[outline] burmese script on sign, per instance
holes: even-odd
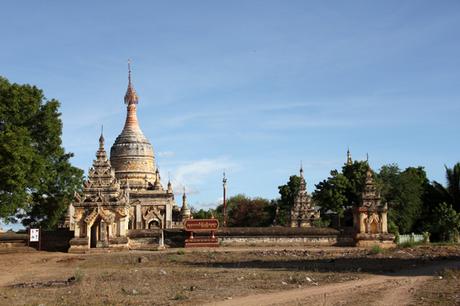
[[[200,231],[198,230],[206,231],[217,230],[219,225],[218,220],[214,219],[196,219],[192,220],[186,220],[184,224],[186,230],[191,231]]]

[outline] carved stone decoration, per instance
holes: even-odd
[[[128,207],[119,207],[114,210],[122,217],[124,217],[128,216],[129,212],[129,211]]]
[[[85,218],[84,220],[86,224],[91,225],[93,224],[96,219],[98,215],[98,209],[96,208],[94,208]]]
[[[82,199],[79,193],[75,192],[74,195],[74,201],[78,203],[81,203],[82,201]]]
[[[79,222],[82,218],[84,213],[84,210],[82,209],[75,209],[75,211],[73,217],[75,221],[75,222]]]
[[[101,217],[107,224],[111,224],[114,222],[115,218],[115,214],[112,212],[108,210],[106,210],[101,207],[99,207],[98,210],[98,212]]]
[[[162,214],[160,210],[156,207],[147,207],[149,208],[145,208],[142,216],[145,221],[148,221],[154,219],[162,220]]]

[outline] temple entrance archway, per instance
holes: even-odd
[[[94,248],[97,247],[97,241],[99,240],[100,232],[100,221],[99,219],[95,221],[91,227],[90,232],[90,248]]]
[[[373,234],[377,234],[378,232],[378,225],[376,220],[375,219],[373,220],[372,221],[370,225],[370,233]]]
[[[157,220],[152,220],[150,221],[149,221],[148,225],[148,229],[157,229],[161,228],[160,226],[160,222]]]

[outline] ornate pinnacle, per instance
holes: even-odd
[[[103,126],[102,124],[101,130],[101,134],[99,139],[100,149],[103,150],[104,148],[104,142],[105,140],[103,136]]]
[[[185,185],[183,188],[183,196],[182,197],[183,201],[183,205],[186,205],[186,194]]]
[[[138,97],[136,92],[131,82],[131,62],[132,61],[128,60],[128,86],[124,99],[125,104],[129,105],[138,103]]]
[[[347,165],[352,165],[353,163],[351,155],[349,148],[347,150]]]

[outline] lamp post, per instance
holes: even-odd
[[[223,226],[226,227],[227,225],[227,214],[226,199],[227,183],[227,179],[224,171],[223,176],[223,212]]]

